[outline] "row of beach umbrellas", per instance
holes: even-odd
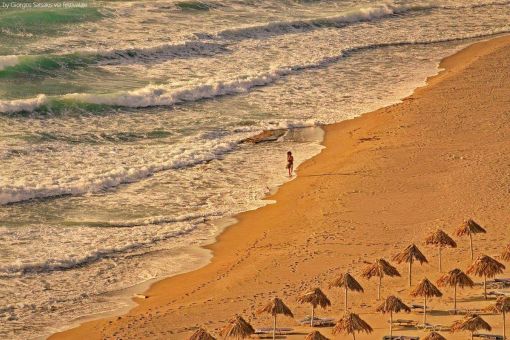
[[[361,332],[370,333],[373,331],[372,327],[357,314],[348,311],[344,315],[336,324],[333,328],[332,333],[336,334],[340,333],[352,335],[354,340],[356,339],[356,334]],[[230,338],[241,339],[249,337],[256,332],[254,329],[241,315],[235,315],[221,331],[220,335],[225,338],[230,337]],[[451,327],[451,332],[467,331],[471,333],[471,339],[473,339],[474,332],[481,330],[491,331],[492,327],[477,314],[466,315],[463,319],[454,321]],[[392,339],[393,333],[393,313],[409,312],[412,310],[396,296],[388,296],[375,310],[384,314],[389,314],[390,334],[390,339]],[[275,338],[276,322],[276,317],[280,314],[291,317],[295,316],[280,298],[273,298],[268,304],[258,311],[259,313],[266,312],[270,314],[274,317],[273,339]],[[495,303],[487,308],[487,311],[502,314],[503,318],[504,337],[506,340],[506,313],[510,312],[510,298],[505,296],[500,296]],[[215,338],[204,329],[200,328],[188,339],[193,340],[215,340]],[[318,331],[313,331],[305,337],[305,340],[330,340]],[[447,340],[444,336],[432,330],[428,335],[424,337],[424,340]],[[428,290],[427,285],[420,285],[424,290]]]
[[[454,313],[457,313],[457,288],[473,287],[474,283],[468,274],[484,278],[484,296],[487,300],[487,279],[502,273],[506,266],[487,255],[480,255],[474,260],[465,273],[460,269],[456,268],[442,275],[437,282],[438,286],[443,287],[448,286],[454,288]],[[359,332],[371,333],[372,329],[368,323],[361,319],[359,315],[349,311],[348,302],[348,291],[364,292],[363,286],[348,272],[340,275],[329,284],[330,288],[335,287],[344,289],[344,315],[336,324],[332,330],[333,334],[342,333],[351,334],[355,340],[355,334]],[[365,268],[362,273],[363,277],[369,280],[374,277],[378,279],[377,292],[377,299],[381,300],[381,293],[382,279],[386,276],[390,277],[401,276],[398,270],[385,259],[380,258]],[[220,336],[241,339],[255,333],[253,327],[239,315],[235,315],[220,332]],[[409,268],[408,281],[410,288],[412,285],[412,266],[414,262],[428,263],[427,258],[415,244],[411,244],[391,259],[399,264],[407,263]],[[311,310],[310,326],[314,326],[315,310],[318,306],[324,308],[332,305],[330,301],[320,288],[315,288],[298,297],[298,302],[311,304]],[[439,271],[442,272],[442,249],[447,247],[456,248],[457,244],[448,234],[441,229],[437,229],[425,238],[425,244],[438,247]],[[424,301],[423,312],[424,316],[423,323],[427,323],[427,299],[434,297],[442,297],[442,293],[432,282],[425,278],[409,293],[414,297],[422,297]],[[396,296],[390,295],[375,310],[390,316],[390,339],[393,333],[393,313],[408,312],[412,310]],[[464,319],[456,321],[451,327],[452,331],[470,331],[472,336],[475,331],[482,329],[491,330],[491,326],[478,315],[467,315]],[[273,340],[277,329],[277,315],[294,316],[289,307],[279,298],[275,297],[267,304],[256,312],[260,313],[267,313],[273,316]],[[486,230],[470,218],[460,226],[455,232],[458,237],[469,236],[471,259],[474,259],[473,242],[473,235],[486,232]],[[504,334],[506,335],[505,314],[510,311],[510,298],[503,296],[498,298],[495,304],[490,306],[487,310],[494,313],[498,313],[503,315]],[[211,340],[215,338],[200,327],[189,340]],[[313,331],[305,338],[309,340],[328,339],[317,331]],[[445,339],[441,334],[432,331],[423,339],[428,340],[436,340]],[[510,262],[510,245],[508,245],[500,257],[504,260]]]

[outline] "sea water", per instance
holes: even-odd
[[[389,104],[396,103],[436,72],[440,59],[473,42],[510,32],[510,1],[422,1],[265,0],[157,1],[82,1],[74,6],[61,7],[61,2],[45,2],[46,6],[34,6],[34,2],[16,2],[27,5],[0,9],[0,338],[25,339],[43,336],[69,325],[84,315],[118,310],[127,302],[114,296],[132,286],[206,264],[211,254],[197,247],[212,241],[221,230],[221,219],[268,203],[262,199],[269,191],[289,180],[285,171],[286,152],[292,149],[297,165],[321,151],[321,125],[341,121]],[[292,129],[277,141],[257,144],[241,143],[244,139],[270,129]]]

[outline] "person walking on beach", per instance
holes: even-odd
[[[293,163],[294,159],[291,151],[288,151],[287,154],[287,166],[289,177],[293,176],[292,175],[293,169]]]

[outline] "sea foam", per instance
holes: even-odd
[[[60,96],[48,97],[42,94],[34,98],[8,101],[8,100],[0,101],[0,113],[30,112],[35,111],[45,104],[51,110],[51,102],[62,102],[69,101],[78,103],[104,105],[135,108],[158,106],[168,106],[228,95],[244,93],[255,87],[268,85],[294,72],[326,66],[339,60],[351,53],[369,49],[411,45],[424,45],[486,37],[510,32],[510,26],[502,29],[497,29],[487,32],[468,34],[437,39],[415,40],[406,40],[384,43],[355,46],[341,50],[337,55],[327,56],[315,62],[285,66],[263,73],[252,75],[240,76],[235,79],[227,80],[210,81],[205,83],[176,88],[169,84],[155,85],[151,84],[138,89],[107,94],[73,93]]]
[[[32,98],[13,100],[0,100],[0,112],[5,113],[27,112],[31,112],[39,108],[47,103],[47,97],[43,94],[41,94],[36,97]]]
[[[56,257],[48,258],[40,262],[32,262],[24,263],[19,261],[0,267],[0,276],[8,276],[30,274],[45,273],[55,271],[62,271],[84,266],[98,261],[143,247],[153,243],[162,241],[166,239],[175,238],[186,234],[194,230],[196,224],[189,222],[186,226],[182,226],[179,230],[169,232],[162,234],[157,234],[142,241],[135,241],[115,246],[111,245],[101,247],[80,256],[65,256],[68,254],[61,254],[61,257]],[[192,221],[189,219],[185,216],[182,220]],[[171,223],[171,219],[168,217],[169,223]],[[179,217],[173,220],[178,221]]]
[[[403,5],[384,4],[377,6],[361,8],[347,12],[337,16],[320,18],[316,18],[304,20],[284,21],[278,21],[260,25],[227,29],[215,34],[219,37],[232,39],[253,37],[259,35],[271,35],[289,32],[294,32],[298,30],[306,30],[323,27],[331,27],[342,26],[363,21],[368,21],[383,18],[392,15],[418,9],[417,7]],[[418,8],[423,9],[423,6]]]
[[[432,4],[397,4],[390,2],[375,6],[363,7],[349,11],[337,16],[288,21],[277,21],[259,25],[227,29],[220,32],[216,33],[216,37],[231,39],[238,39],[251,38],[259,36],[267,36],[295,32],[301,30],[309,30],[327,27],[342,27],[351,24],[382,19],[395,15],[436,9],[450,9],[473,8],[510,4],[510,1],[497,1],[488,3],[472,4],[460,4],[454,5]],[[205,32],[196,36],[208,36]]]
[[[10,67],[16,65],[19,61],[19,57],[14,55],[9,55],[5,56],[0,56],[0,71],[6,68],[6,67]]]
[[[142,167],[136,168],[120,168],[114,169],[102,174],[81,178],[79,180],[66,183],[52,184],[42,184],[35,186],[25,186],[7,185],[0,188],[0,204],[4,204],[29,200],[39,198],[44,198],[69,195],[79,195],[92,192],[96,192],[123,184],[135,182],[148,177],[155,173],[162,171],[192,166],[215,159],[219,156],[233,150],[237,145],[237,143],[231,142],[220,143],[208,145],[209,148],[205,151],[201,150],[190,150],[183,153],[178,157],[169,161],[158,164],[148,164]]]

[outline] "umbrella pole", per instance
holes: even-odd
[[[506,340],[506,323],[505,312],[504,309],[502,313],[503,317],[503,339]]]
[[[392,311],[390,311],[390,340],[393,340],[392,333],[393,320]]]
[[[485,300],[487,300],[487,296],[486,283],[486,275],[484,275],[484,296]]]
[[[470,241],[470,246],[471,256],[471,260],[475,259],[474,258],[473,246],[472,235],[473,234],[469,233]]]
[[[441,250],[441,245],[439,248],[439,271],[441,274],[442,270],[442,265]]]
[[[425,294],[424,299],[424,306],[423,310],[424,314],[424,325],[426,324],[427,318],[426,320],[427,314],[426,315],[427,311],[427,297]]]
[[[457,313],[457,299],[456,301],[457,297],[457,285],[455,282],[454,287],[454,315],[458,314]]]
[[[345,312],[347,312],[348,308],[348,292],[347,285],[345,285]]]
[[[411,257],[409,264],[409,287],[413,286],[412,285],[412,263],[413,261]]]
[[[381,293],[380,295],[381,290],[382,278],[383,277],[379,276],[378,292],[377,299],[380,300]]]
[[[313,327],[314,317],[314,308],[315,308],[312,304],[312,313],[310,322],[310,326]]]
[[[275,313],[274,317],[273,328],[273,340],[275,340],[276,324],[276,320],[277,316]]]

